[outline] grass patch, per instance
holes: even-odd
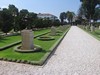
[[[8,44],[21,40],[21,37],[19,36],[11,36],[9,37],[1,38],[0,41],[0,47],[2,47],[6,45],[10,45]]]
[[[91,30],[89,29],[87,30],[82,27],[84,26],[77,26],[79,27],[94,37],[99,40],[100,40],[100,30],[97,28],[96,27],[94,32],[89,31]]]
[[[6,46],[10,44],[21,40],[21,36],[19,35],[15,35],[17,36],[10,36],[3,38],[0,39],[0,47],[2,47]],[[44,30],[34,31],[34,35],[36,36],[43,33],[50,31],[50,29],[42,29]]]
[[[50,53],[52,51],[50,50],[55,43],[61,38],[64,33],[65,32],[61,33],[59,34],[61,35],[56,36],[52,36],[56,39],[55,40],[47,41],[43,41],[36,39],[38,38],[34,39],[34,43],[37,45],[41,46],[42,47],[42,51],[40,52],[26,53],[19,53],[14,51],[14,48],[15,46],[9,48],[2,51],[0,51],[0,58],[14,59],[21,60],[34,61],[40,61],[46,53]],[[45,36],[50,35],[48,34],[44,35],[42,36]]]
[[[49,48],[53,46],[53,44],[62,36],[54,36],[55,38],[55,40],[47,41],[43,41],[36,39],[34,39],[34,43],[42,47],[43,48],[42,52],[26,53],[18,53],[13,50],[14,47],[12,47],[2,51],[0,51],[0,57],[9,58],[15,59],[14,58],[22,60],[23,59],[33,61],[33,60],[37,61],[41,59],[41,56],[42,58],[44,54],[49,51]],[[62,32],[61,34],[63,34]]]

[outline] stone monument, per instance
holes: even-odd
[[[56,35],[56,28],[53,26],[51,27],[51,31],[50,35]]]
[[[61,27],[60,25],[59,30],[63,31],[63,29],[64,29],[62,25]]]
[[[99,28],[100,30],[100,25]]]
[[[33,40],[34,36],[33,38],[33,34],[32,30],[23,30],[21,31],[22,39],[22,45],[21,50],[29,50],[34,49]]]

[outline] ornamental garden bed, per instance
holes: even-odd
[[[16,45],[20,43],[21,43],[21,36],[19,35],[15,35],[17,36],[11,36],[5,37],[0,39],[0,50],[2,50],[9,47]],[[34,31],[35,37],[33,38],[35,38],[42,35],[46,34],[51,30],[49,29],[42,29],[44,30]]]
[[[41,36],[37,38],[39,39],[37,40],[48,41],[55,40],[55,38],[51,36]]]
[[[4,60],[13,62],[22,63],[30,64],[34,65],[32,64],[37,65],[43,65],[50,55],[55,49],[59,44],[64,37],[68,31],[70,29],[67,28],[64,32],[60,33],[60,36],[52,36],[56,39],[49,41],[45,41],[39,40],[36,38],[35,37],[34,42],[37,46],[38,45],[42,47],[42,50],[38,52],[26,53],[20,53],[15,51],[14,48],[18,45],[14,46],[13,46],[9,48],[5,49],[2,51],[0,51],[0,60]],[[50,35],[48,34],[44,34],[44,36]]]

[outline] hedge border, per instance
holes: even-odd
[[[0,47],[0,51],[4,50],[13,46],[17,45],[21,43],[21,39],[20,41],[15,42],[2,47]],[[50,32],[51,31],[44,33],[36,35],[34,38],[36,38],[40,36],[44,35]]]
[[[55,40],[55,38],[51,36],[41,36],[37,38],[38,40],[45,41]],[[48,38],[45,38],[46,37]]]

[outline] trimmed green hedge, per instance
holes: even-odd
[[[11,47],[17,45],[21,43],[21,39],[20,41],[12,43],[3,47],[0,47],[0,51]],[[47,33],[43,33],[35,36],[33,37],[36,38],[38,37],[46,34],[50,32],[45,32]]]
[[[17,45],[19,46],[15,46],[14,49],[16,52],[25,53],[35,52],[39,52],[43,49],[38,45],[34,45],[34,49],[28,50],[21,50],[21,45]]]
[[[37,38],[39,39],[37,40],[47,41],[54,40],[54,37],[48,36],[41,36]]]

